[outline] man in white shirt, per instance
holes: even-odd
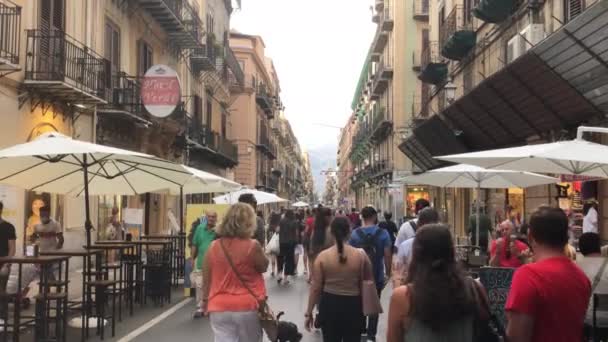
[[[395,242],[395,247],[399,248],[400,245],[405,241],[415,236],[415,232],[417,228],[418,224],[418,219],[412,219],[414,220],[407,221],[402,224],[397,235]],[[425,208],[430,207],[430,204],[428,200],[422,198],[417,200],[415,204],[415,208],[416,216],[418,216],[419,212]]]
[[[598,233],[598,213],[596,208],[598,203],[592,202],[588,202],[584,204],[583,212],[584,216],[583,223],[583,233],[591,232],[592,233]]]
[[[607,259],[601,255],[601,243],[599,235],[591,232],[581,234],[579,241],[579,249],[584,258],[577,258],[576,263],[587,276],[592,284],[592,289],[593,293],[598,293],[603,294],[608,293],[608,274]],[[598,325],[602,328],[608,327],[608,313],[602,310],[597,310],[597,317]],[[590,301],[585,321],[587,325],[592,325],[593,303],[593,296]]]
[[[402,284],[406,277],[408,267],[411,257],[413,244],[416,236],[408,239],[399,245],[393,269],[395,270],[393,277],[394,284],[398,286]],[[420,229],[424,226],[430,224],[435,224],[439,222],[439,214],[435,209],[428,207],[420,211],[418,217],[418,229]]]

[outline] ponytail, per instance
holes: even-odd
[[[341,264],[345,264],[347,260],[347,258],[344,254],[344,242],[341,240],[337,240],[337,246],[339,257],[339,261]]]
[[[344,241],[347,237],[350,232],[350,225],[349,221],[345,218],[341,217],[336,217],[331,224],[331,231],[335,238],[339,256],[339,262],[342,264],[346,264],[347,258],[344,252]]]

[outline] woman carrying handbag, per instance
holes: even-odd
[[[251,238],[256,227],[256,216],[251,206],[247,204],[239,203],[230,207],[216,233],[221,237],[212,243],[204,259],[203,272],[203,308],[209,315],[216,342],[261,342],[265,318],[262,314],[267,308],[265,301],[267,295],[263,275],[266,271],[269,263],[259,242]]]
[[[350,246],[345,243],[350,234],[350,224],[347,218],[336,217],[331,224],[331,232],[335,241],[333,246],[321,252],[316,258],[313,266],[312,277],[308,306],[305,316],[306,320],[306,328],[309,332],[315,323],[320,326],[323,336],[323,340],[327,342],[360,342],[363,319],[363,284],[367,281],[373,282],[372,266],[366,254],[355,248]],[[318,318],[319,322],[314,322],[312,312],[317,305],[319,312]]]

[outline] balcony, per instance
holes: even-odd
[[[256,188],[259,190],[265,191],[273,193],[277,191],[278,191],[279,185],[279,179],[271,173],[270,173],[262,172],[264,173],[259,173]]]
[[[473,10],[472,14],[481,20],[488,23],[501,23],[513,14],[522,1],[520,0],[481,0]],[[536,3],[540,2],[534,1]]]
[[[233,78],[238,85],[243,86],[245,81],[244,73],[235,55],[231,48],[227,47],[226,52],[225,61],[228,68],[231,72]]]
[[[238,163],[238,148],[233,142],[221,136],[216,132],[212,130],[208,127],[199,123],[194,119],[188,116],[186,121],[187,123],[186,134],[186,140],[191,152],[190,153],[193,160],[199,159],[212,162],[223,167],[235,167]],[[202,158],[197,158],[196,154],[200,154]]]
[[[19,62],[21,23],[21,7],[8,0],[0,0],[0,71],[5,75],[8,73],[15,71],[20,70]]]
[[[360,162],[368,156],[372,143],[371,141],[372,129],[371,125],[367,124],[366,122],[362,122],[359,126],[357,133],[353,136],[352,140],[351,149],[349,157],[352,162],[356,163]]]
[[[430,20],[429,19],[429,0],[413,0],[413,16],[415,20],[426,21]]]
[[[375,8],[378,12],[383,10],[385,5],[384,2],[384,0],[375,0]]]
[[[471,50],[476,46],[476,33],[472,26],[471,21],[467,22],[465,14],[464,7],[460,6],[455,6],[452,11],[448,16],[443,26],[440,30],[440,43],[442,56],[452,60],[460,60],[467,56]]]
[[[373,81],[372,86],[372,99],[376,100],[385,92],[388,87],[389,83],[393,76],[393,69],[391,65],[387,63],[385,64],[382,60],[378,65]]]
[[[381,108],[375,111],[372,128],[371,138],[373,142],[377,144],[385,140],[390,134],[392,130],[393,122],[387,117],[386,108]]]
[[[163,29],[167,34],[169,42],[180,49],[193,49],[200,48],[202,44],[200,42],[203,31],[203,25],[197,13],[187,0],[137,0],[141,8],[145,10]]]
[[[127,74],[124,72],[117,72],[112,75],[109,90],[109,95],[107,99],[107,104],[99,106],[97,111],[100,115],[105,114],[129,118],[142,123],[149,123],[149,117],[143,107],[140,96],[141,84],[138,78]]]
[[[390,3],[380,12],[381,14],[380,23],[382,31],[386,32],[390,32],[393,31],[394,25],[394,20],[392,16]]]
[[[377,160],[370,166],[368,171],[370,180],[373,182],[379,179],[392,174],[393,168],[391,164],[388,160]]]
[[[256,85],[254,82],[254,86],[256,97],[256,102],[262,109],[267,115],[269,119],[274,118],[274,114],[273,101],[269,93],[266,85],[259,81]]]
[[[260,134],[257,145],[257,148],[267,155],[269,159],[274,160],[277,158],[277,153],[275,144],[269,138],[267,129],[263,126],[261,126]]]
[[[386,45],[388,41],[389,36],[388,32],[383,31],[380,27],[378,27],[372,44],[372,48],[371,52],[372,54],[372,58],[377,58],[379,61],[380,57],[380,56],[383,52]]]
[[[448,67],[446,62],[441,57],[439,53],[439,47],[437,42],[431,42],[423,49],[421,57],[421,70],[418,77],[422,82],[436,85],[440,85],[446,81],[448,73]]]
[[[200,74],[201,72],[208,71],[216,70],[216,48],[214,44],[213,39],[208,38],[205,45],[190,50],[190,63],[192,68],[192,72],[196,74]]]
[[[106,104],[107,90],[110,80],[109,62],[98,55],[87,46],[77,41],[62,31],[58,30],[43,31],[39,30],[27,30],[25,75],[24,84],[25,88],[42,96],[54,100],[58,100],[73,104]]]

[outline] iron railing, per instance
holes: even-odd
[[[21,7],[8,0],[0,0],[0,58],[5,60],[12,64],[19,65],[20,36],[21,18]]]
[[[55,81],[68,83],[74,87],[104,99],[106,95],[106,89],[109,83],[110,67],[109,62],[98,55],[87,46],[79,42],[62,31],[54,29],[55,30],[27,30],[27,49],[25,79],[33,81]]]
[[[422,50],[421,55],[421,68],[423,69],[427,66],[432,63],[440,63],[442,60],[441,56],[438,42],[429,42],[429,44]]]
[[[101,110],[107,109],[124,111],[136,116],[143,118],[147,116],[143,107],[140,94],[141,92],[141,84],[138,77],[128,75],[127,73],[121,71],[112,74],[109,86],[109,95],[107,99],[107,105],[102,105]]]
[[[216,48],[214,45],[214,41],[210,36],[206,40],[205,44],[197,48],[192,49],[190,55],[191,64],[195,70],[193,71],[199,72],[203,70],[211,70],[216,69],[216,61],[217,53]]]
[[[231,71],[237,84],[244,85],[244,81],[245,77],[242,69],[231,48],[226,48],[226,53],[225,60],[226,64]]]
[[[236,163],[238,162],[238,146],[230,140],[222,136],[215,132],[214,134],[216,141],[216,151],[220,154]]]
[[[458,31],[464,30],[471,27],[471,24],[465,22],[465,12],[463,6],[458,5],[454,7],[446,19],[443,25],[440,29],[439,36],[439,43],[442,49],[450,38],[452,36]]]
[[[207,126],[197,122],[188,116],[187,121],[187,130],[188,138],[198,144],[232,161],[236,164],[238,161],[238,147],[231,140],[227,139],[211,129]]]
[[[179,20],[184,27],[185,31],[189,32],[193,37],[194,39],[199,40],[202,35],[203,31],[203,27],[202,22],[200,18],[188,0],[161,0],[171,11],[174,16]]]

